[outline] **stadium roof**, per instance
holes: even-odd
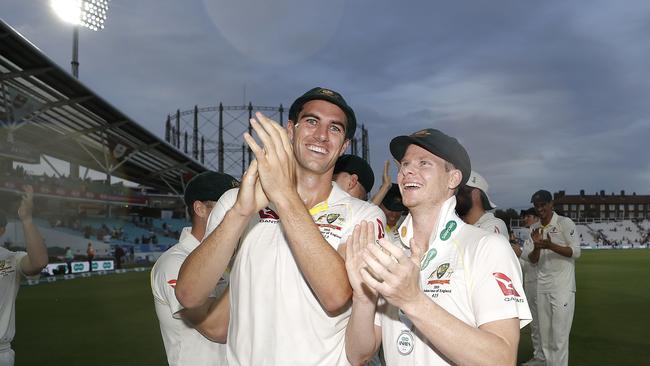
[[[26,39],[0,19],[0,118],[5,136],[0,133],[0,154],[18,161],[38,160],[40,153],[102,172],[109,172],[114,176],[165,191],[182,192],[184,176],[200,173],[207,168],[144,128],[99,96],[57,65]]]

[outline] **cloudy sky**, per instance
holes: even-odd
[[[82,30],[80,38],[80,80],[147,129],[162,137],[167,113],[199,106],[242,104],[244,95],[256,105],[286,106],[306,90],[319,84],[340,91],[357,112],[358,119],[369,129],[371,162],[380,180],[383,161],[389,157],[388,144],[392,137],[428,127],[437,128],[460,139],[471,156],[472,166],[489,180],[491,199],[502,207],[526,207],[531,193],[540,188],[576,193],[583,188],[590,194],[602,189],[650,194],[650,73],[650,2],[644,0],[619,2],[606,0],[572,1],[415,1],[406,3],[393,1],[224,0],[112,0],[105,30],[98,32]],[[56,19],[46,0],[3,0],[0,4],[0,17],[62,67],[69,70],[72,28]]]

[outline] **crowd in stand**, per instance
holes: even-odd
[[[61,188],[69,190],[75,190],[81,193],[92,192],[92,193],[118,195],[123,196],[131,196],[139,194],[139,191],[125,186],[120,182],[108,185],[102,180],[93,180],[88,177],[84,178],[74,177],[62,175],[58,176],[54,174],[50,177],[46,172],[41,175],[35,175],[27,173],[21,165],[17,165],[15,168],[5,171],[1,177],[7,180],[17,180],[24,184],[28,184],[33,185],[35,189],[45,187],[54,192],[57,188]]]

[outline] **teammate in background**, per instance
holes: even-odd
[[[235,179],[226,174],[208,171],[195,176],[187,185],[184,194],[184,200],[192,225],[183,229],[178,243],[162,254],[153,267],[151,273],[151,285],[156,313],[158,318],[169,365],[225,365],[225,345],[213,342],[225,343],[228,321],[228,297],[222,296],[226,287],[226,281],[220,281],[212,290],[207,301],[201,307],[186,310],[177,300],[174,291],[180,267],[187,256],[197,247],[204,236],[210,211],[224,192],[239,185]]]
[[[524,252],[521,256],[527,256],[532,264],[537,264],[537,307],[542,348],[548,365],[559,366],[568,365],[569,356],[569,337],[574,313],[576,284],[575,279],[575,260],[580,257],[581,251],[575,231],[575,223],[570,219],[556,214],[553,210],[553,201],[551,193],[545,190],[539,190],[533,194],[531,201],[540,218],[540,222],[531,226],[531,237],[534,246],[532,250]]]
[[[286,130],[259,113],[250,122],[262,143],[261,147],[248,133],[243,136],[256,157],[243,177],[240,189],[227,192],[219,201],[211,213],[208,225],[209,234],[183,264],[176,289],[176,295],[186,307],[200,307],[233,256],[230,293],[230,323],[227,339],[227,361],[230,366],[249,365],[295,365],[330,366],[347,364],[344,348],[344,332],[350,313],[349,302],[352,291],[347,278],[345,263],[337,249],[353,231],[355,225],[365,219],[381,226],[385,220],[379,207],[350,196],[331,180],[336,160],[343,154],[355,132],[356,124],[354,113],[340,94],[328,89],[314,88],[297,99],[291,106]]]
[[[466,184],[461,186],[456,195],[457,202],[456,209],[456,213],[467,223],[491,232],[499,234],[509,239],[507,226],[502,220],[494,216],[492,212],[486,212],[497,207],[489,198],[487,194],[489,186],[486,180],[479,174],[473,170]]]
[[[346,154],[341,156],[337,161],[334,168],[333,179],[341,188],[353,197],[363,200],[366,200],[374,184],[374,174],[369,164],[359,156]]]
[[[457,140],[435,129],[426,129],[407,136],[399,136],[390,142],[391,153],[400,163],[398,181],[404,204],[411,211],[399,229],[401,241],[410,251],[405,251],[383,239],[375,244],[372,226],[362,222],[347,242],[346,266],[353,292],[352,314],[346,332],[346,353],[352,365],[360,365],[371,356],[382,340],[386,365],[437,365],[460,364],[510,365],[515,364],[520,328],[530,320],[530,313],[521,287],[521,269],[505,238],[465,224],[455,213],[455,190],[469,179],[470,167],[469,155]],[[389,303],[375,314],[378,295]],[[368,267],[380,277],[380,281],[369,274]]]
[[[385,236],[394,243],[401,245],[400,237],[398,229],[401,224],[406,217],[404,214],[408,209],[403,204],[401,195],[398,184],[393,183],[381,202],[379,206],[386,216]]]
[[[522,365],[524,366],[543,366],[547,363],[544,355],[541,342],[537,309],[537,264],[531,263],[528,254],[532,251],[534,246],[531,236],[530,228],[540,221],[534,208],[530,208],[522,212],[523,226],[527,229],[524,238],[523,250],[520,250],[520,261],[524,278],[524,290],[528,301],[532,316],[531,329],[531,337],[533,348],[533,357]],[[524,251],[527,255],[521,255]]]
[[[32,220],[33,200],[33,188],[27,184],[24,188],[25,193],[18,209],[18,215],[22,225],[26,246],[26,252],[21,251],[15,252],[0,247],[0,366],[14,366],[15,354],[10,346],[15,334],[15,301],[20,285],[21,277],[37,275],[48,263],[48,257],[47,250],[42,237]],[[4,214],[0,212],[0,237],[5,234],[7,220]]]

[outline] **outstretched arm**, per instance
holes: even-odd
[[[20,264],[21,271],[26,275],[37,275],[48,263],[48,259],[47,250],[42,237],[32,219],[33,201],[33,190],[32,186],[28,185],[24,187],[25,193],[18,211],[18,214],[23,227],[26,246],[27,256],[23,257]]]

